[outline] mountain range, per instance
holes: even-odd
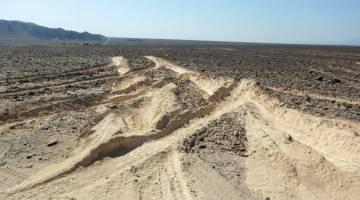
[[[22,45],[31,44],[47,44],[70,43],[102,43],[106,41],[108,37],[98,34],[94,34],[87,32],[78,32],[69,30],[65,30],[61,28],[50,28],[32,23],[18,21],[0,20],[0,44]]]

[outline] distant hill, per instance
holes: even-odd
[[[104,43],[107,39],[105,36],[97,34],[93,34],[86,32],[82,32],[82,33],[74,31],[65,30],[61,28],[50,28],[31,23],[16,21],[0,20],[0,44],[13,44],[17,45],[38,44],[44,44],[69,43]]]

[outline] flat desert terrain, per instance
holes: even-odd
[[[267,44],[230,44],[226,45],[88,46],[52,46],[0,47],[0,199],[8,200],[29,199],[62,199],[66,200],[103,199],[204,200],[208,199],[293,200],[358,200],[360,196],[360,47],[275,45]]]

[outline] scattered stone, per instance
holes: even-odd
[[[57,139],[52,139],[54,140],[49,141],[46,146],[50,147],[55,145],[59,143],[58,142]]]
[[[118,109],[118,106],[116,105],[112,105],[111,104],[110,109]]]
[[[202,145],[200,145],[199,148],[201,149],[205,149],[206,147],[206,145],[204,144]]]
[[[241,145],[242,143],[242,141],[240,140],[236,140],[234,144],[235,145]]]
[[[319,81],[323,81],[324,80],[324,76],[321,76],[316,79]]]
[[[187,153],[201,153],[206,150],[212,150],[229,151],[235,153],[240,156],[244,156],[247,149],[246,146],[247,141],[246,134],[246,130],[242,126],[236,119],[236,117],[231,114],[226,114],[219,119],[215,120],[210,123],[208,127],[202,128],[198,130],[191,136],[185,139],[180,143],[178,148],[183,151]]]
[[[291,135],[290,134],[287,136],[287,140],[290,142],[293,142],[293,139]]]
[[[0,166],[1,166],[5,167],[7,163],[7,161],[0,161]]]
[[[16,129],[16,125],[12,125],[8,128],[11,129],[13,129],[11,130]]]
[[[341,80],[339,79],[333,79],[333,81],[332,79],[330,83],[333,84],[337,84],[341,83]]]

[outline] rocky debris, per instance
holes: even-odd
[[[143,75],[152,79],[153,80],[162,80],[166,79],[175,78],[177,74],[172,70],[164,67],[160,67],[160,68],[153,70],[144,72]]]
[[[341,80],[336,78],[334,79],[332,79],[330,83],[333,84],[337,84],[341,83]]]
[[[20,76],[26,76],[52,74],[62,73],[76,69],[80,69],[96,65],[107,64],[109,61],[107,57],[96,52],[96,48],[86,47],[87,51],[82,51],[83,47],[80,46],[76,47],[64,47],[58,48],[42,46],[40,47],[24,47],[20,48],[8,47],[1,47],[2,54],[0,55],[2,62],[0,64],[0,69],[3,69],[0,73],[0,78],[7,77],[17,77],[21,74],[16,70],[22,69],[24,73]]]
[[[93,46],[59,47],[25,47],[21,48],[9,47],[1,47],[0,80],[0,91],[12,92],[35,87],[44,87],[33,91],[26,90],[22,93],[3,95],[0,101],[3,108],[8,108],[7,112],[0,109],[0,123],[10,118],[15,119],[22,111],[43,106],[53,108],[57,106],[71,108],[71,106],[58,105],[53,103],[71,98],[75,95],[89,99],[87,95],[92,94],[102,98],[109,89],[108,81],[95,79],[99,77],[106,77],[117,76],[116,70],[100,66],[108,62],[112,56],[122,55],[128,58],[130,66],[133,70],[145,68],[153,63],[142,56],[152,55],[167,59],[180,66],[209,74],[230,76],[237,80],[244,79],[253,79],[263,87],[286,88],[339,98],[348,98],[356,101],[360,99],[360,90],[358,59],[356,55],[360,53],[360,48],[356,47],[293,46],[261,45],[231,45],[232,51],[228,51],[223,48],[212,46],[201,47],[197,45],[190,45],[185,48],[181,46],[168,46],[164,48],[145,47]],[[46,87],[45,85],[79,81],[92,78],[95,81],[84,83],[64,86],[63,88]],[[309,105],[301,105],[296,108],[305,109],[313,113],[333,117],[331,112],[321,109],[325,112],[318,113],[319,110]],[[169,72],[157,72],[147,76],[172,77]],[[350,118],[360,120],[360,115],[353,115],[347,116],[346,112],[338,117]],[[353,113],[357,113],[356,106],[348,109]],[[294,105],[291,101],[284,101],[285,106]],[[318,104],[315,98],[312,104]]]
[[[118,109],[118,106],[114,104],[114,105],[109,106],[110,109]]]
[[[185,48],[175,47],[166,49],[166,54],[157,51],[155,55],[167,59],[175,64],[197,71],[200,71],[208,74],[230,76],[236,80],[247,79],[254,79],[262,88],[282,88],[332,97],[359,101],[360,97],[360,84],[359,79],[360,69],[357,64],[360,51],[360,47],[327,47],[321,46],[303,47],[292,45],[288,46],[266,45],[255,46],[253,45],[234,45],[232,51],[225,51],[221,48],[215,47],[206,47],[192,46]],[[317,108],[310,105],[315,105],[319,102],[315,98],[311,104],[307,105],[301,103],[301,105],[296,105],[291,101],[283,100],[284,105],[301,109],[305,109],[311,113],[323,116],[334,117],[332,110],[322,109],[331,106],[331,102],[326,103],[321,103],[323,108]],[[360,120],[360,115],[356,106],[345,112],[338,109],[336,112],[339,118],[350,118],[356,120]],[[298,98],[298,102],[302,99],[293,95],[292,99]]]
[[[178,144],[178,149],[186,154],[185,159],[200,159],[209,165],[209,167],[236,185],[243,185],[245,177],[244,171],[244,162],[248,155],[247,148],[247,142],[246,131],[242,123],[244,113],[230,113],[224,115],[217,119],[211,122],[205,127],[198,130],[192,135],[186,138]]]
[[[319,77],[315,80],[322,81],[324,80],[324,76],[321,76]]]
[[[45,145],[49,147],[54,146],[57,144],[58,144],[58,143],[57,139],[53,139],[51,140]]]
[[[315,112],[318,115],[323,116],[327,116],[333,118],[344,118],[354,120],[360,120],[360,105],[357,104],[341,103],[331,100],[311,98],[307,96],[300,96],[294,95],[284,92],[276,91],[269,89],[264,91],[270,96],[274,97],[282,102],[284,102],[286,106],[294,109],[298,109],[302,111],[313,113]]]
[[[246,146],[247,140],[246,135],[246,131],[241,123],[235,118],[233,114],[227,114],[216,120],[211,122],[206,128],[202,128],[197,131],[191,136],[183,140],[183,141],[178,148],[182,150],[187,153],[200,153],[205,149],[213,151],[226,151],[234,153],[237,155],[245,157],[247,156],[246,151]]]
[[[11,124],[11,126],[7,125],[2,126],[0,130],[1,139],[0,141],[9,146],[9,147],[4,155],[1,159],[0,165],[5,165],[10,168],[20,172],[26,169],[26,171],[38,169],[39,163],[42,166],[51,163],[58,162],[71,155],[73,151],[78,145],[80,136],[82,132],[86,132],[98,122],[103,116],[97,113],[92,109],[80,111],[64,111],[60,113],[50,114],[50,116],[46,116],[35,118],[18,123]],[[12,129],[10,127],[15,125],[17,127]],[[7,185],[12,183],[5,182]]]
[[[133,71],[144,69],[154,65],[156,64],[151,61],[151,60],[144,58],[146,57],[140,56],[134,56],[136,57],[131,57],[128,59],[129,63],[129,66],[132,72]]]
[[[291,135],[289,135],[288,134],[287,139],[289,142],[293,142],[293,139]]]
[[[1,48],[2,54],[0,58],[5,61],[9,60],[6,65],[0,62],[0,122],[18,121],[32,117],[67,110],[79,109],[96,104],[100,100],[108,93],[111,86],[111,78],[118,76],[116,70],[106,64],[110,62],[109,57],[93,52],[97,55],[93,55],[89,51],[96,50],[89,47],[88,51],[78,51],[64,47],[60,48],[43,47],[31,48],[26,47],[19,49],[15,48]],[[23,64],[13,63],[13,57],[18,58]]]
[[[180,80],[174,83],[178,86],[174,89],[175,96],[176,95],[179,102],[183,107],[184,109],[195,110],[201,107],[208,105],[210,103],[203,97],[207,94],[205,92],[200,90],[191,83],[191,81],[187,80]]]
[[[28,168],[32,168],[33,166],[33,164],[31,163],[28,164],[24,167]]]

